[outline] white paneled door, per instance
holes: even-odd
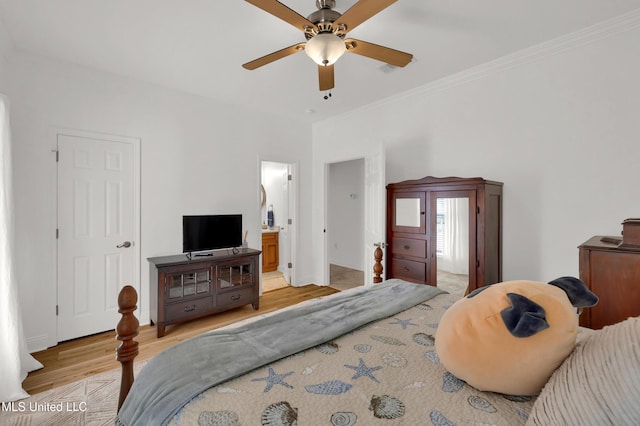
[[[57,231],[57,286],[58,342],[103,331],[114,329],[118,321],[117,297],[120,289],[128,283],[137,287],[134,277],[135,261],[134,239],[135,227],[134,172],[135,145],[127,141],[111,140],[107,136],[89,137],[58,134]]]
[[[379,144],[377,150],[371,154],[365,157],[364,164],[364,190],[365,194],[364,207],[364,227],[365,285],[373,285],[373,280],[374,252],[378,244],[384,252],[385,245],[386,221],[386,199],[385,176],[385,153],[383,144]],[[387,271],[383,271],[383,281]]]

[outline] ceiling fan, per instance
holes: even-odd
[[[319,84],[320,91],[326,91],[334,88],[334,63],[345,51],[378,60],[399,67],[405,67],[412,59],[413,55],[375,44],[351,38],[345,38],[346,34],[354,29],[365,21],[396,2],[398,0],[360,0],[343,14],[333,10],[335,6],[335,0],[316,0],[316,6],[318,10],[312,13],[306,18],[302,16],[277,0],[246,0],[246,1],[294,26],[304,33],[307,41],[295,44],[244,64],[245,69],[252,70],[301,51],[305,51],[308,56],[318,64]]]

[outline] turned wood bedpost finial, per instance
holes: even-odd
[[[136,305],[138,298],[135,288],[129,285],[123,287],[119,294],[118,299],[119,312],[122,316],[116,327],[116,339],[122,342],[116,349],[116,358],[122,365],[122,374],[120,392],[118,404],[118,411],[119,411],[134,381],[133,368],[133,362],[138,353],[138,342],[132,339],[138,335],[139,320],[133,314],[137,307]]]
[[[383,252],[380,245],[378,244],[374,252],[374,256],[375,262],[373,268],[374,276],[372,281],[376,284],[382,282],[381,275],[383,271],[382,260],[383,256]]]

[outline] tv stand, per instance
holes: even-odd
[[[261,251],[248,248],[241,248],[233,251],[223,250],[201,255],[196,254],[194,258],[187,254],[149,258],[150,268],[150,312],[151,322],[157,326],[157,338],[163,337],[167,325],[174,324],[221,312],[248,304],[252,305],[255,310],[259,309],[259,258]]]

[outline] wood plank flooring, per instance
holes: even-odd
[[[83,379],[89,376],[121,367],[115,359],[115,349],[119,343],[115,338],[115,331],[110,331],[61,343],[54,347],[33,354],[44,366],[44,368],[30,373],[23,383],[24,388],[30,395]],[[340,292],[334,288],[311,285],[301,287],[288,287],[264,293],[260,300],[260,309],[256,311],[249,305],[225,312],[185,323],[167,326],[166,335],[160,339],[156,338],[156,328],[148,325],[140,327],[140,332],[135,340],[139,342],[139,354],[135,361],[147,360],[169,347],[179,342],[206,331],[217,328],[254,316],[274,311],[307,300]]]

